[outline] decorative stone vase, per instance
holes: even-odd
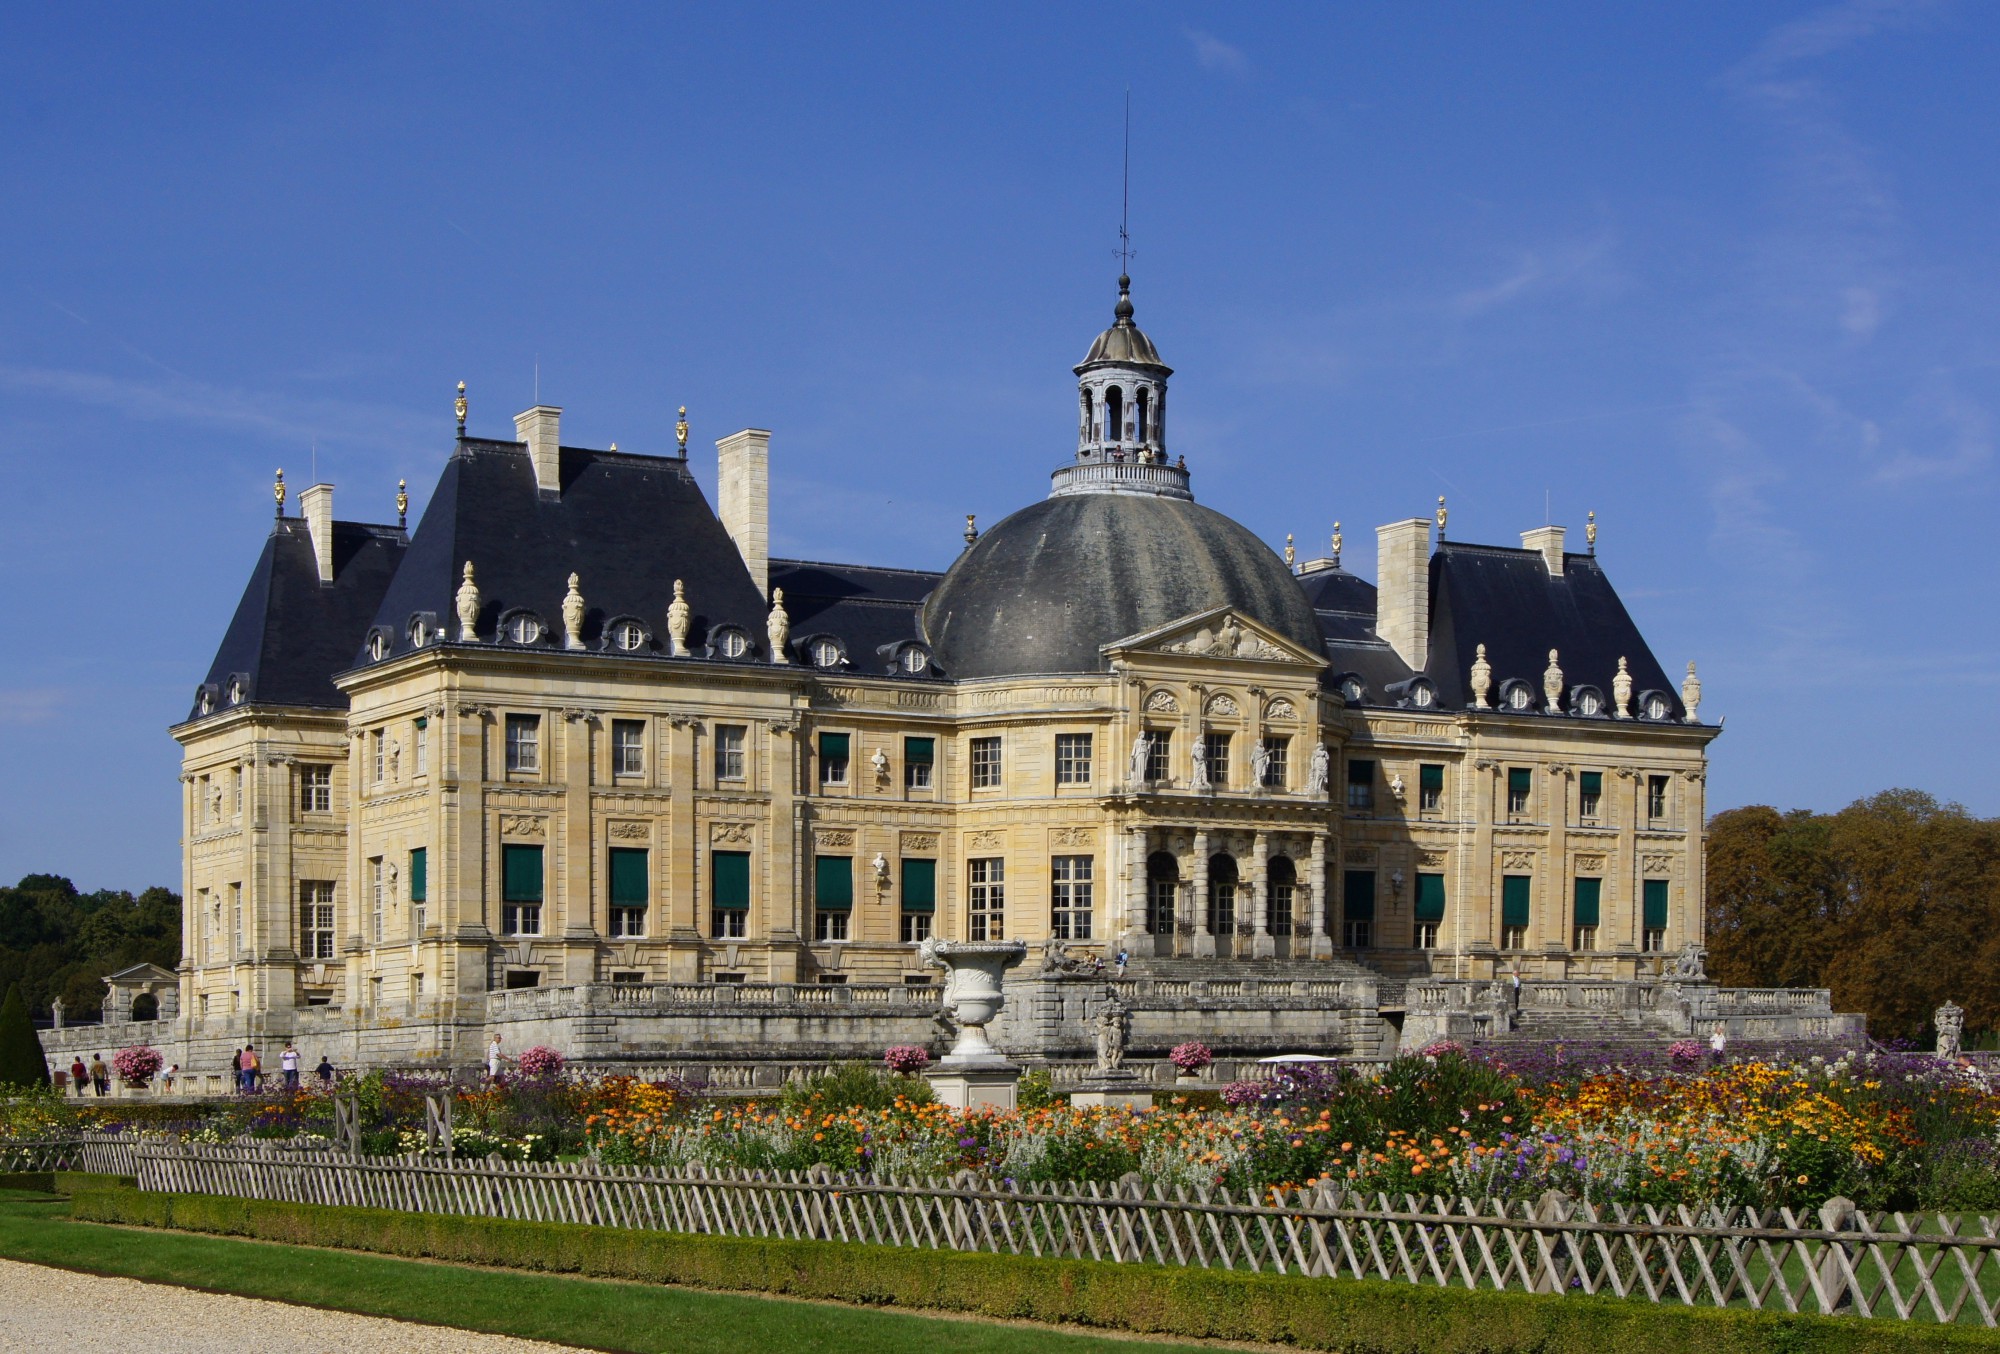
[[[1005,1058],[992,1044],[985,1027],[998,1015],[1005,1001],[1002,983],[1005,970],[1022,963],[1028,949],[1024,942],[954,942],[933,939],[924,943],[921,953],[925,966],[945,968],[947,979],[942,999],[944,1010],[958,1026],[958,1035],[952,1048],[927,1075],[940,1102],[956,1109],[1012,1109],[1016,1107],[1021,1067]]]

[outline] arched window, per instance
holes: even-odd
[[[1084,435],[1087,439],[1094,429],[1095,410],[1092,392],[1085,388],[1081,393],[1082,413],[1081,424]]]
[[[1207,919],[1208,930],[1214,935],[1233,934],[1236,928],[1236,911],[1238,872],[1235,859],[1228,854],[1218,853],[1210,858],[1208,882]]]
[[[143,992],[134,997],[131,1010],[131,1019],[136,1022],[141,1021],[153,1021],[159,1019],[159,999],[151,992]]]
[[[1123,424],[1123,394],[1120,388],[1113,386],[1106,389],[1104,399],[1104,441],[1115,442],[1119,440]]]
[[[1136,403],[1136,440],[1142,444],[1148,440],[1149,391],[1143,387],[1137,392]]]
[[[1147,927],[1149,934],[1170,936],[1175,933],[1178,895],[1180,886],[1178,863],[1175,856],[1166,852],[1154,852],[1147,861],[1148,891]]]
[[[1269,890],[1267,928],[1271,936],[1291,936],[1294,931],[1294,924],[1297,878],[1295,863],[1288,857],[1275,855],[1268,863],[1268,886]]]

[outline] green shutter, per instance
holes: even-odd
[[[609,874],[610,904],[621,907],[645,907],[649,900],[648,869],[648,850],[641,848],[612,848],[609,852]]]
[[[1343,880],[1343,909],[1345,921],[1373,921],[1375,917],[1376,887],[1376,877],[1374,871],[1346,871]]]
[[[902,864],[902,911],[932,913],[935,909],[936,875],[936,861],[932,859],[903,859]]]
[[[1523,875],[1507,875],[1503,877],[1502,924],[1508,927],[1527,927],[1530,922],[1531,907],[1532,877]]]
[[[1444,766],[1436,764],[1421,764],[1420,769],[1420,790],[1424,792],[1442,794],[1444,781]]]
[[[411,902],[427,902],[427,848],[413,848],[409,854],[409,897]]]
[[[716,851],[711,853],[711,904],[715,909],[746,910],[750,905],[750,857],[748,853]]]
[[[513,903],[539,903],[543,901],[544,880],[543,861],[543,848],[538,845],[502,845],[503,887],[502,901]]]
[[[1350,760],[1348,767],[1348,784],[1372,786],[1375,772],[1375,762],[1371,760]]]
[[[904,759],[907,764],[931,764],[934,760],[934,739],[910,737],[904,739]]]
[[[819,754],[823,760],[844,760],[849,759],[850,735],[843,733],[821,733],[818,738]]]
[[[1601,879],[1579,877],[1574,882],[1574,925],[1594,927],[1600,924]]]
[[[1445,913],[1446,899],[1444,875],[1439,874],[1417,874],[1417,881],[1415,920],[1422,922],[1442,922]]]
[[[1531,768],[1510,768],[1508,772],[1508,786],[1510,795],[1526,796],[1532,794],[1533,780],[1533,773]]]
[[[850,910],[853,902],[852,857],[815,856],[814,903],[819,910]]]
[[[1668,925],[1669,899],[1669,880],[1649,879],[1643,882],[1643,926],[1650,930],[1665,930]]]
[[[1579,772],[1579,788],[1582,796],[1602,798],[1603,773],[1594,771]]]

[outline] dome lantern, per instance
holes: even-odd
[[[1164,430],[1164,407],[1169,369],[1161,360],[1152,340],[1134,323],[1130,275],[1121,275],[1113,325],[1096,338],[1083,362],[1074,369],[1079,379],[1079,437],[1073,464],[1055,472],[1052,494],[1087,492],[1135,492],[1189,498],[1186,473],[1168,462]]]

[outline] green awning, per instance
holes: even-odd
[[[1574,882],[1574,925],[1593,927],[1600,925],[1602,879],[1579,877]]]
[[[714,851],[711,855],[711,904],[715,909],[746,910],[750,905],[750,855],[745,852]]]
[[[844,760],[849,759],[850,735],[843,733],[821,733],[818,737],[819,755],[823,760]]]
[[[540,903],[544,899],[543,846],[506,844],[502,846],[503,901],[511,903]]]
[[[1508,927],[1524,927],[1529,926],[1531,911],[1532,877],[1524,875],[1508,875],[1503,877],[1502,924]]]
[[[820,910],[850,910],[853,904],[853,874],[852,857],[816,856],[814,874],[814,905]]]
[[[1603,783],[1603,773],[1594,771],[1579,772],[1579,788],[1582,796],[1596,798],[1601,798]]]
[[[1420,790],[1427,793],[1442,794],[1444,779],[1444,766],[1437,764],[1421,764],[1420,769]]]
[[[609,852],[609,896],[611,905],[622,907],[643,907],[649,902],[648,871],[648,850],[641,848],[611,848]]]
[[[409,854],[409,897],[412,902],[427,902],[427,848],[418,847],[411,850]]]
[[[1375,917],[1376,889],[1376,874],[1372,871],[1351,870],[1344,873],[1343,881],[1343,908],[1344,918],[1349,921],[1372,921]]]
[[[1533,781],[1533,772],[1531,768],[1509,768],[1508,773],[1508,787],[1510,796],[1527,796],[1532,793]]]
[[[931,764],[934,760],[934,739],[909,737],[904,739],[904,759],[907,764]]]
[[[902,864],[902,911],[932,913],[935,909],[937,862],[933,859],[903,859]]]
[[[1643,880],[1643,926],[1650,930],[1664,930],[1668,927],[1669,904],[1669,881],[1660,879]]]
[[[1420,874],[1416,878],[1417,888],[1416,893],[1415,920],[1422,922],[1442,922],[1445,913],[1446,899],[1444,875],[1438,874]]]

